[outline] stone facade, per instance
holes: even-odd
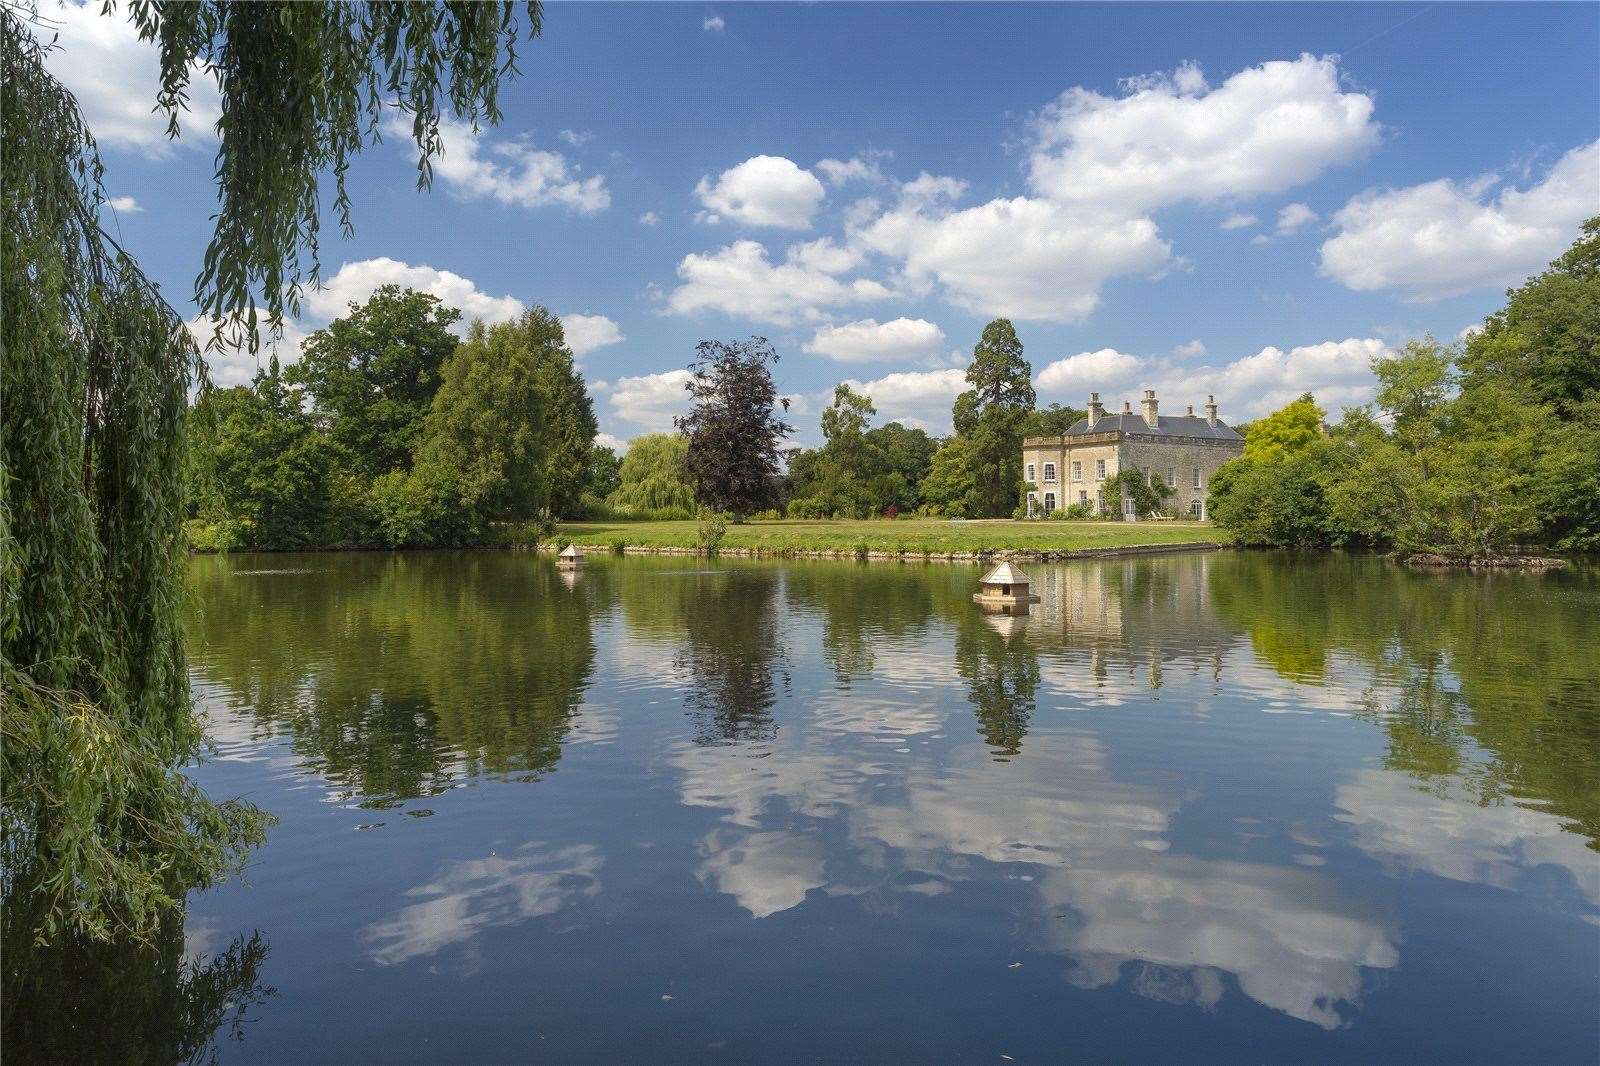
[[[1195,416],[1192,406],[1184,416],[1159,416],[1154,391],[1146,390],[1139,415],[1125,402],[1122,414],[1105,414],[1097,393],[1091,394],[1088,415],[1059,437],[1027,437],[1022,443],[1025,490],[1024,502],[1030,514],[1046,513],[1084,501],[1098,512],[1125,510],[1125,500],[1105,500],[1102,483],[1124,469],[1134,468],[1170,486],[1174,492],[1167,507],[1181,515],[1207,518],[1207,486],[1218,467],[1242,453],[1243,438],[1219,419],[1213,396],[1205,406],[1205,416]]]

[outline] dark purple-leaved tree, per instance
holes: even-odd
[[[779,404],[786,413],[789,400],[778,398],[770,367],[779,357],[765,337],[754,337],[740,342],[703,341],[696,347],[696,359],[689,368],[693,376],[686,386],[695,401],[690,413],[676,420],[677,428],[690,439],[683,469],[700,505],[741,518],[755,511],[774,506],[778,496],[779,441],[793,430],[776,411]]]

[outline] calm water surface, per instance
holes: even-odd
[[[282,818],[243,883],[192,896],[180,964],[132,966],[77,1021],[129,1055],[216,1054],[223,1062],[631,1061],[635,1062],[1384,1061],[1588,1063],[1600,1058],[1600,589],[1594,575],[1413,575],[1369,559],[1208,554],[1030,567],[1043,600],[1027,619],[986,618],[969,600],[978,571],[964,567],[598,558],[576,579],[522,553],[243,556],[195,559],[190,662],[218,750],[196,774],[214,796],[245,795]]]

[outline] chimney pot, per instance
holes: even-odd
[[[1194,416],[1194,408],[1192,404],[1187,405],[1187,416]]]
[[[1158,403],[1154,389],[1145,389],[1142,404],[1142,411],[1145,422],[1152,430],[1159,427],[1158,410]]]
[[[1123,414],[1131,414],[1131,401],[1125,400],[1124,403]]]
[[[1087,427],[1092,430],[1101,419],[1104,413],[1098,392],[1092,392],[1090,398],[1087,409]]]
[[[1205,406],[1207,421],[1210,426],[1215,427],[1218,421],[1217,412],[1217,405],[1215,401],[1214,395],[1208,395],[1208,401]]]

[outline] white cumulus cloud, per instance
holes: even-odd
[[[567,346],[578,357],[600,348],[619,343],[625,338],[618,324],[604,315],[568,314],[560,317]]]
[[[725,171],[713,181],[709,175],[702,178],[694,191],[705,208],[703,221],[714,222],[726,217],[751,226],[796,229],[809,229],[813,214],[825,196],[825,188],[815,175],[785,157],[757,155]]]
[[[1369,403],[1375,394],[1375,380],[1368,365],[1373,357],[1389,355],[1393,350],[1382,340],[1374,338],[1349,338],[1282,349],[1274,345],[1220,366],[1196,366],[1170,361],[1148,368],[1138,381],[1127,384],[1130,399],[1138,400],[1134,388],[1153,387],[1164,401],[1162,411],[1167,414],[1183,413],[1183,405],[1204,403],[1205,394],[1216,394],[1223,420],[1231,423],[1260,417],[1285,405],[1309,391],[1334,421],[1344,408]]]
[[[650,211],[646,211],[639,216],[638,223],[643,226],[650,227],[654,227],[660,224],[661,220],[660,216],[656,212]]]
[[[935,370],[894,372],[870,381],[847,380],[844,384],[870,397],[884,419],[897,420],[920,426],[942,426],[948,429],[951,407],[956,397],[968,387],[963,369],[951,368]]]
[[[648,431],[668,431],[672,429],[674,416],[686,413],[691,403],[686,387],[692,376],[686,368],[657,373],[619,378],[608,388],[610,409],[614,416],[641,426]]]
[[[1286,235],[1294,233],[1307,224],[1317,219],[1317,213],[1304,203],[1292,203],[1280,209],[1277,220],[1276,231],[1277,235]]]
[[[160,82],[159,54],[155,45],[140,40],[124,8],[102,15],[101,4],[46,0],[39,8],[41,15],[55,22],[60,47],[46,56],[46,68],[74,94],[87,125],[100,145],[135,150],[150,156],[163,156],[170,151],[165,112],[153,111]],[[214,144],[214,126],[221,114],[220,94],[213,78],[196,68],[191,77],[187,110],[180,118],[183,136],[177,144]]]
[[[938,353],[945,341],[943,331],[935,324],[924,320],[901,318],[881,323],[869,318],[837,326],[824,326],[803,346],[806,352],[845,362],[887,361],[930,357]]]
[[[1600,141],[1571,150],[1549,170],[1543,180],[1525,189],[1505,188],[1493,197],[1494,177],[1465,184],[1446,179],[1398,189],[1369,190],[1355,197],[1332,217],[1338,233],[1321,245],[1321,273],[1356,291],[1395,288],[1417,301],[1440,299],[1478,288],[1516,284],[1554,258],[1576,238],[1581,221],[1600,210]]]
[[[106,201],[106,205],[117,212],[128,213],[141,213],[144,209],[133,196],[112,197]]]
[[[902,260],[910,280],[935,280],[943,286],[950,302],[967,311],[1026,319],[1065,322],[1079,322],[1098,306],[1100,285],[1115,276],[1159,271],[1169,261],[1170,249],[1151,220],[1069,208],[1046,199],[1017,196],[958,211],[946,210],[942,199],[927,203],[904,203],[882,215],[861,231],[861,239],[876,251]]]
[[[1074,398],[1092,391],[1105,391],[1109,395],[1113,388],[1134,381],[1144,364],[1138,357],[1108,347],[1092,352],[1084,352],[1051,362],[1039,372],[1036,382],[1039,391],[1067,395]]]
[[[1256,215],[1245,213],[1235,213],[1226,218],[1219,226],[1224,230],[1230,230],[1249,227],[1257,224],[1258,220]]]
[[[769,261],[765,248],[757,242],[744,239],[710,253],[686,255],[676,270],[682,283],[667,297],[667,309],[674,314],[692,314],[707,311],[718,311],[756,321],[784,325],[825,319],[827,308],[858,302],[887,298],[891,293],[880,283],[866,279],[846,281],[825,270],[793,260],[775,265]]]
[[[829,185],[838,186],[857,181],[873,184],[882,184],[888,180],[880,168],[879,160],[891,157],[891,152],[872,152],[865,158],[859,156],[844,160],[829,158],[820,160],[815,166]]]
[[[1197,67],[1185,66],[1170,75],[1131,80],[1126,95],[1112,98],[1082,87],[1070,88],[1042,112],[1036,123],[1037,140],[1029,161],[1029,181],[1035,192],[1066,204],[1094,204],[1136,213],[1183,201],[1208,201],[1282,191],[1315,178],[1330,167],[1359,159],[1377,145],[1380,127],[1372,120],[1374,101],[1365,94],[1341,90],[1337,59],[1303,54],[1296,60],[1267,62],[1234,74],[1211,90]]]
[[[725,20],[719,15],[712,15],[704,19],[702,25],[702,29],[707,32],[722,32],[725,28]]]
[[[433,160],[433,172],[449,189],[466,198],[487,199],[529,208],[560,206],[584,215],[599,213],[609,207],[611,197],[602,174],[583,178],[561,152],[539,149],[522,140],[498,140],[472,131],[470,124],[448,119],[440,122],[442,152]],[[392,134],[410,136],[410,124],[397,117],[387,126]]]
[[[463,311],[464,321],[456,327],[462,329],[466,321],[476,318],[492,323],[510,320],[524,311],[523,301],[509,295],[496,297],[483,292],[471,280],[453,272],[424,265],[412,265],[386,256],[344,264],[320,289],[307,291],[305,307],[312,317],[325,321],[345,314],[349,303],[362,303],[381,285],[392,284],[431,294],[447,305]]]

